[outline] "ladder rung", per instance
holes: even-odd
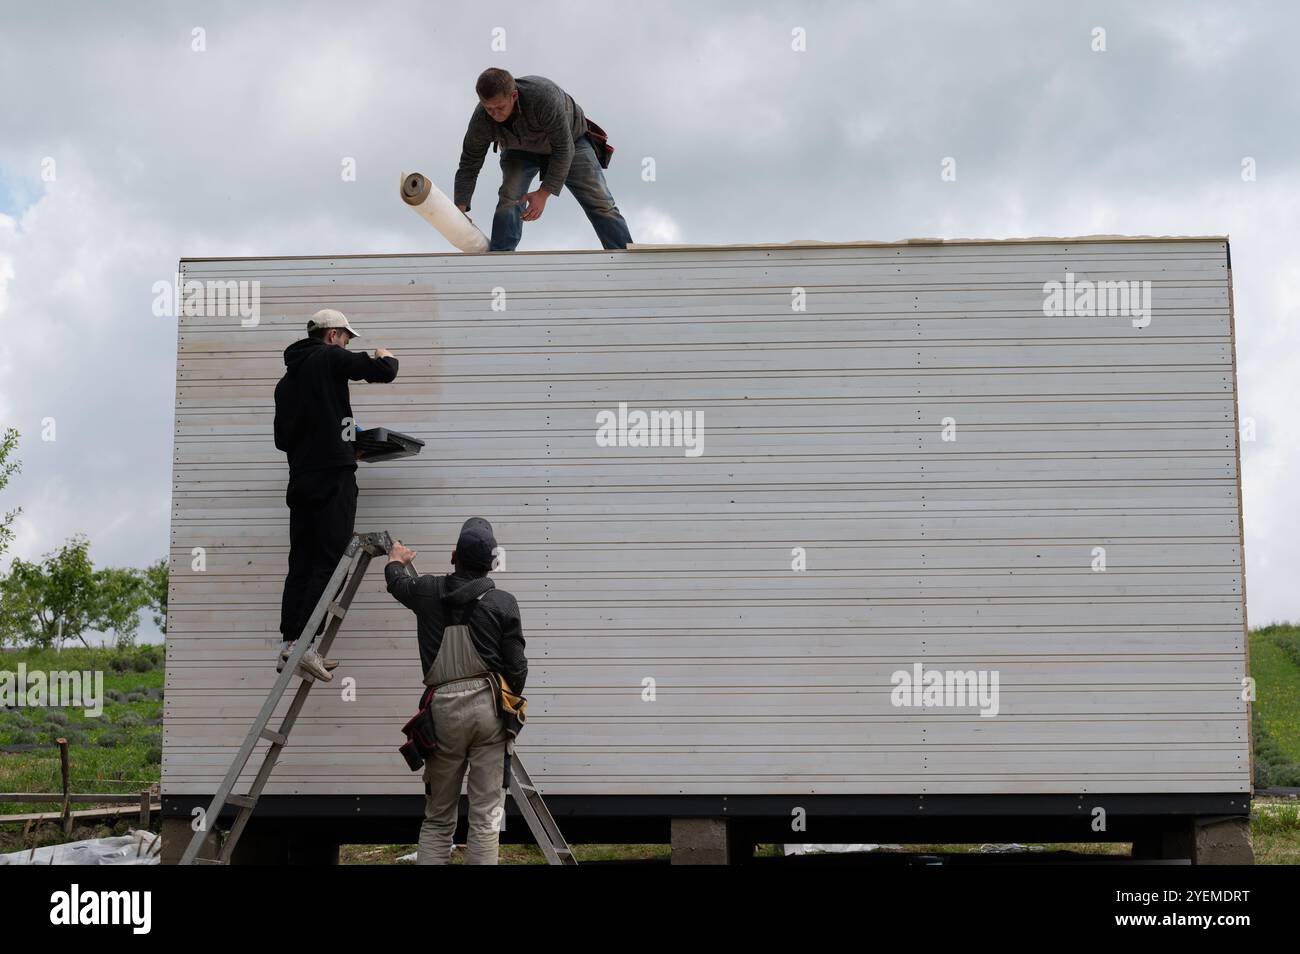
[[[232,793],[227,796],[226,801],[228,804],[251,809],[255,807],[257,802],[256,798],[251,796]]]
[[[327,612],[331,615],[335,616],[341,620],[346,616],[347,609],[336,601],[332,601],[329,605]]]
[[[265,727],[260,734],[262,738],[282,746],[287,745],[287,736],[281,733],[275,731]]]
[[[193,863],[201,865],[224,865],[225,863],[217,859],[200,858],[196,858]]]

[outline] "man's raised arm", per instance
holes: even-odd
[[[339,373],[343,374],[351,380],[362,380],[372,383],[390,383],[396,378],[398,370],[398,361],[390,352],[382,348],[377,348],[373,357],[362,351],[353,352],[342,348],[331,349],[330,357]]]

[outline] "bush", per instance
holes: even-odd
[[[1300,763],[1289,763],[1281,765],[1275,764],[1270,766],[1271,786],[1282,787],[1300,787]]]
[[[156,662],[147,656],[142,654],[135,657],[133,661],[133,667],[135,671],[141,673],[149,671],[156,667]]]
[[[37,743],[37,735],[33,732],[28,730],[24,730],[15,733],[11,744],[20,745],[28,745]]]
[[[134,727],[143,724],[143,718],[136,712],[128,710],[118,715],[113,721],[114,725],[120,727]]]
[[[45,719],[47,723],[63,726],[68,724],[69,720],[68,715],[64,712],[58,709],[50,709],[46,711]]]
[[[1262,720],[1256,718],[1253,722],[1253,738],[1255,758],[1254,788],[1287,787],[1300,787],[1300,763],[1288,762],[1286,755],[1264,726]]]
[[[1267,627],[1260,632],[1265,635],[1286,654],[1294,665],[1300,668],[1300,630],[1288,624]]]
[[[155,731],[145,735],[139,740],[144,746],[144,756],[146,763],[160,765],[162,754],[162,732]]]
[[[1257,791],[1263,789],[1272,788],[1272,776],[1271,765],[1262,759],[1256,757],[1252,782],[1253,789]]]

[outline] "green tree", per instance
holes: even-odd
[[[88,554],[88,540],[75,536],[56,553],[46,555],[41,563],[32,563],[15,557],[3,584],[0,623],[8,640],[15,643],[27,642],[40,648],[50,648],[59,638],[83,638],[82,633],[91,627],[95,614],[94,572]]]
[[[164,557],[144,569],[143,575],[147,599],[146,608],[152,611],[152,620],[165,636],[167,629],[167,613],[169,578],[168,558]]]
[[[58,641],[76,638],[88,647],[85,633],[114,631],[119,645],[133,642],[138,625],[138,611],[148,603],[142,571],[111,568],[95,571],[88,554],[89,541],[78,534],[56,552],[48,554],[38,564],[15,558],[8,574],[0,584],[0,641],[25,642],[40,648],[49,648]]]
[[[133,568],[106,568],[94,572],[94,628],[103,632],[113,630],[117,647],[125,647],[133,644],[138,630],[140,610],[148,605],[149,599],[144,572]]]
[[[4,489],[10,478],[20,468],[20,461],[8,459],[17,446],[19,432],[12,427],[6,429],[0,437],[0,490]],[[0,513],[0,556],[4,553],[13,536],[12,523],[21,511],[21,507],[9,511]]]

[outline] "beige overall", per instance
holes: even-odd
[[[465,864],[498,864],[499,830],[504,827],[505,761],[509,738],[496,711],[491,684],[485,676],[472,675],[489,670],[472,643],[467,625],[446,626],[439,650],[423,682],[438,687],[432,699],[434,728],[439,751],[425,765],[427,804],[418,844],[417,864],[448,864],[456,825],[461,786],[468,766],[468,833]]]

